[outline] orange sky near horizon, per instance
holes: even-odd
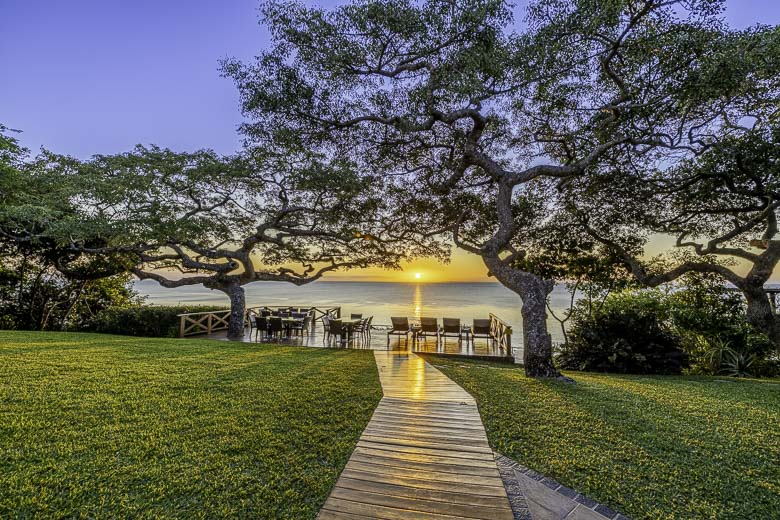
[[[322,280],[341,281],[358,281],[432,283],[461,282],[484,282],[497,281],[492,277],[488,277],[486,268],[480,257],[471,253],[453,247],[449,264],[443,264],[433,259],[419,259],[403,264],[403,270],[395,271],[378,268],[369,268],[329,273],[323,276]],[[673,237],[659,235],[652,238],[648,244],[645,257],[649,258],[675,249]],[[748,271],[748,265],[744,262],[739,262],[733,269],[742,276]],[[770,282],[780,281],[780,268],[771,277]],[[417,273],[421,274],[419,278],[414,277]]]

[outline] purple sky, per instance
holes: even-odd
[[[267,44],[267,31],[258,25],[258,0],[67,0],[5,0],[0,10],[0,123],[22,130],[21,143],[35,151],[40,147],[84,158],[96,153],[114,153],[127,150],[137,143],[154,143],[183,151],[207,147],[226,154],[240,147],[236,128],[241,119],[236,90],[230,81],[218,76],[218,59],[230,56],[248,60]],[[780,0],[729,0],[726,17],[735,28],[759,23],[780,24]]]

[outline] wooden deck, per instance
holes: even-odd
[[[359,441],[344,470],[318,515],[320,519],[345,519],[368,518],[397,519],[415,518],[432,519],[513,519],[513,514],[474,400],[467,392],[421,358],[410,352],[374,351],[384,395]]]
[[[392,335],[388,343],[386,332],[379,330],[373,330],[368,342],[354,342],[345,346],[349,348],[367,349],[381,351],[412,351],[426,353],[433,353],[502,359],[508,359],[505,350],[499,348],[497,344],[480,337],[473,341],[459,341],[455,338],[448,338],[437,343],[433,337],[423,338],[414,345],[410,338],[409,342]],[[325,341],[322,325],[318,324],[313,331],[281,341],[279,343],[313,347],[326,347],[335,345]],[[208,335],[194,336],[192,338],[226,339],[226,331],[218,331]],[[522,349],[518,346],[513,349],[514,359],[522,360]],[[242,341],[247,342],[254,342],[256,337],[249,335],[249,329],[247,329]]]

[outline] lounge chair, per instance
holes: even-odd
[[[460,319],[456,318],[443,318],[443,325],[441,333],[445,346],[446,344],[446,337],[457,337],[460,344],[463,338],[463,331],[461,325]]]
[[[470,332],[472,343],[474,346],[474,339],[478,337],[485,338],[492,343],[493,337],[491,330],[491,323],[490,319],[474,319]]]
[[[389,348],[390,340],[390,336],[393,335],[399,336],[400,341],[400,336],[404,336],[407,344],[408,344],[408,336],[411,331],[408,318],[406,317],[391,317],[392,327],[387,332],[387,345]]]
[[[425,338],[429,336],[435,336],[437,345],[438,345],[440,337],[440,331],[437,318],[420,317],[420,328],[416,332],[416,337],[418,338],[422,337]]]

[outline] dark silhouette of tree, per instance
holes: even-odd
[[[480,256],[491,275],[522,299],[525,371],[532,377],[557,377],[544,308],[555,281],[525,268],[517,261],[529,254],[531,229],[546,223],[550,193],[603,164],[695,146],[701,136],[697,129],[708,122],[710,94],[682,105],[682,93],[689,93],[714,43],[729,35],[717,17],[721,3],[709,0],[675,1],[643,0],[577,1],[540,0],[531,3],[521,30],[516,30],[509,4],[498,0],[431,0],[420,2],[368,0],[326,10],[286,1],[264,3],[263,11],[274,45],[251,65],[228,60],[222,70],[238,84],[247,120],[242,129],[248,141],[272,147],[291,143],[318,150],[350,143],[350,159],[386,178],[402,179],[409,191],[408,204],[399,210],[407,219],[414,210],[421,233],[445,233],[460,248]]]

